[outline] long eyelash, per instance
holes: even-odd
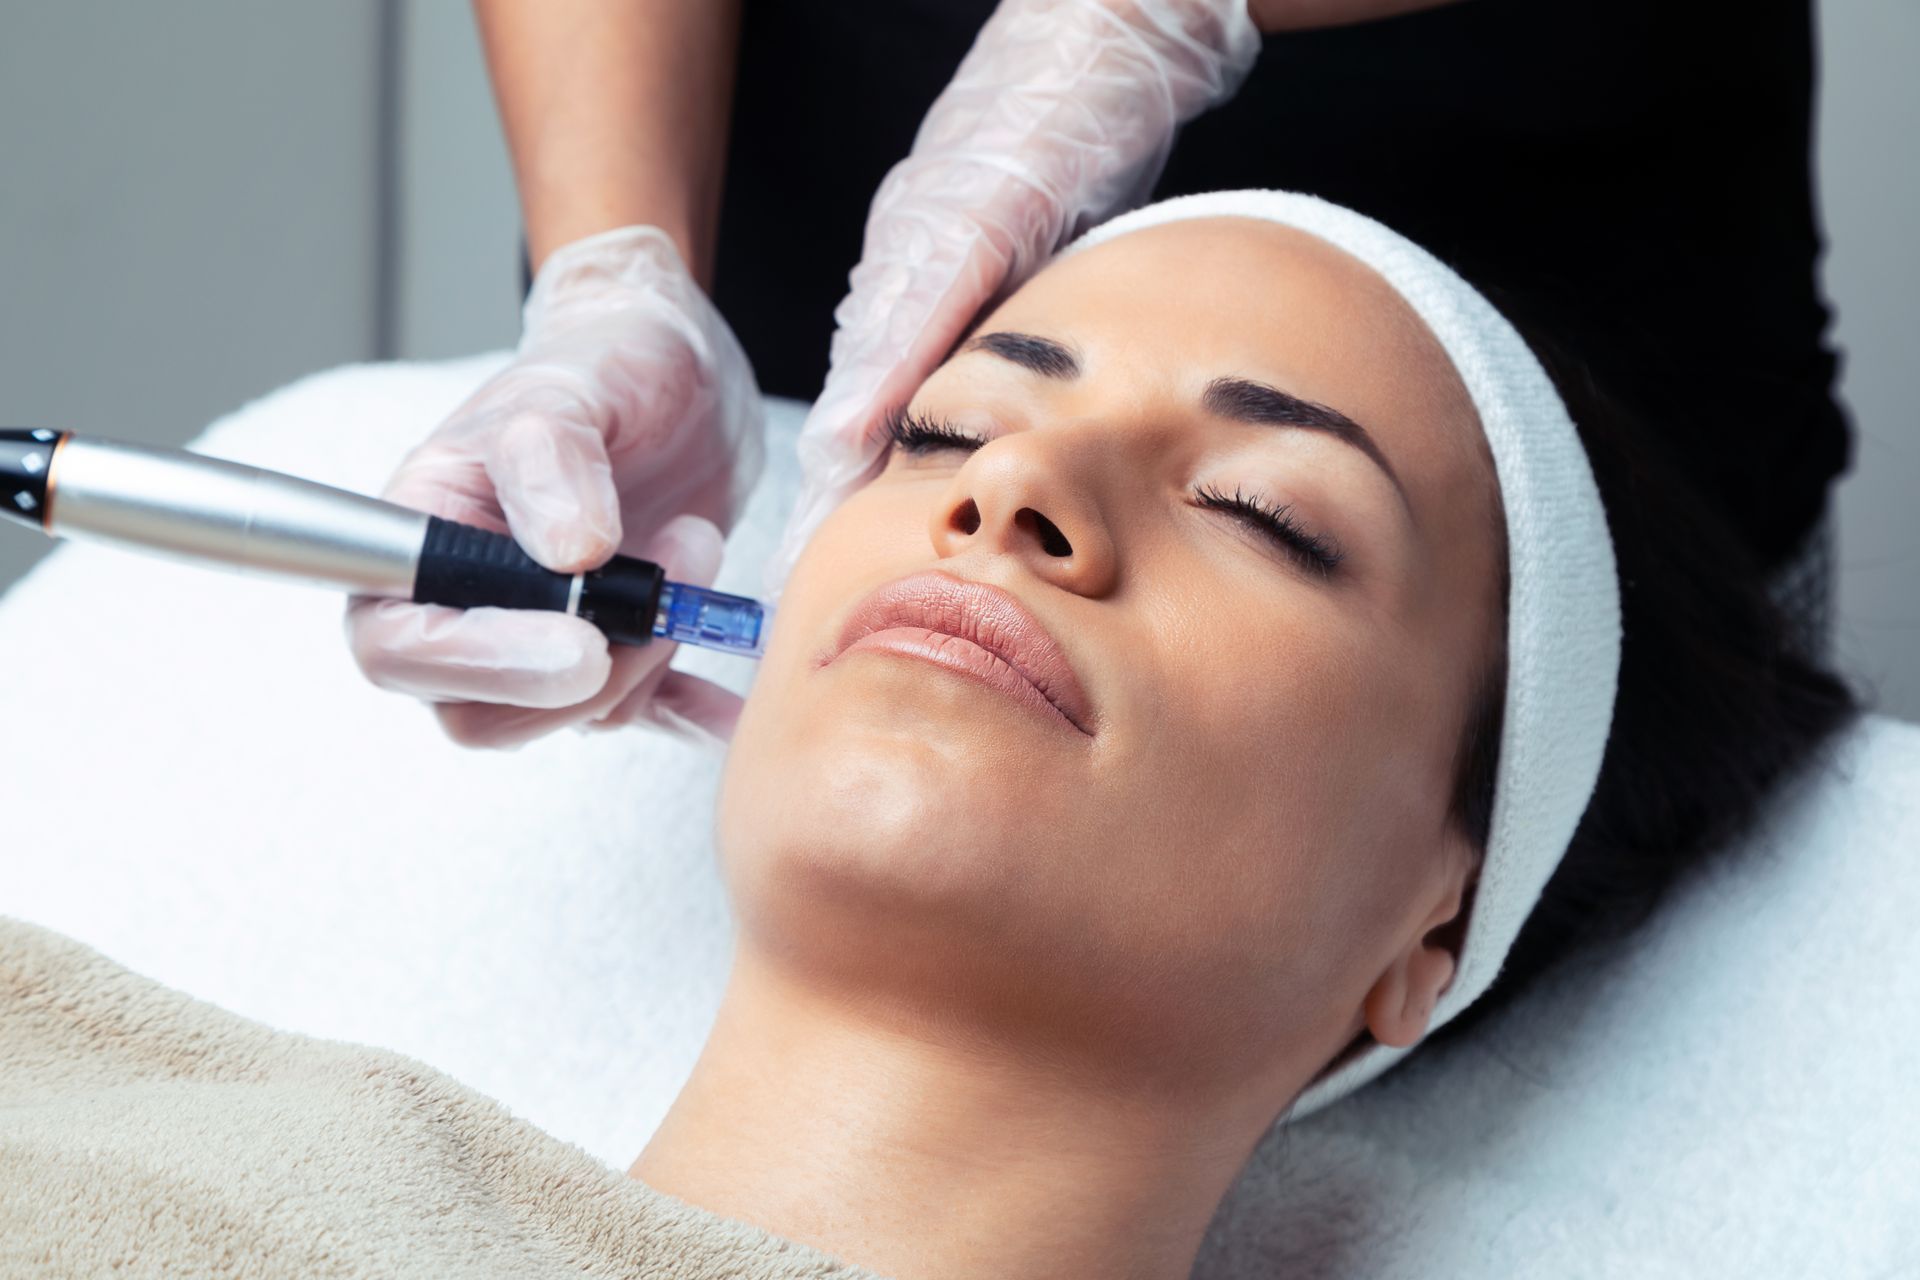
[[[1231,513],[1271,537],[1306,567],[1324,577],[1331,576],[1344,559],[1344,554],[1331,538],[1311,532],[1292,517],[1290,504],[1268,504],[1236,487],[1231,495],[1211,486],[1203,486],[1196,492],[1201,506]],[[911,454],[923,454],[951,448],[971,452],[983,446],[987,441],[950,423],[901,409],[891,414],[885,422],[885,435],[892,446]]]
[[[885,434],[891,445],[907,453],[920,454],[945,449],[958,449],[970,452],[983,446],[987,442],[983,438],[954,426],[948,422],[909,412],[904,407],[893,412],[886,421]]]
[[[1331,538],[1311,532],[1292,517],[1290,504],[1268,504],[1245,494],[1238,486],[1231,495],[1211,486],[1202,486],[1197,492],[1200,505],[1232,514],[1259,529],[1278,543],[1306,567],[1324,577],[1331,576],[1344,558],[1344,554]]]

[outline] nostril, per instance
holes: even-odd
[[[1030,508],[1022,508],[1015,516],[1016,525],[1029,528],[1036,534],[1042,548],[1047,554],[1057,557],[1066,557],[1072,554],[1072,545],[1059,528],[1042,514]]]
[[[981,519],[977,505],[972,499],[968,499],[949,516],[949,523],[953,528],[965,535],[971,535],[979,530]]]

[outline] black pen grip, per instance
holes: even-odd
[[[510,536],[430,516],[415,578],[413,601],[461,608],[490,607],[568,611],[574,576],[550,571],[524,552]],[[585,575],[575,613],[600,629],[615,643],[639,645],[651,639],[664,574],[659,565],[632,557],[618,556]]]
[[[416,602],[467,608],[488,606],[508,608],[566,611],[573,577],[548,570],[524,552],[510,536],[430,516],[417,570],[413,597]]]

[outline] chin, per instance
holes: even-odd
[[[755,689],[734,736],[722,789],[722,817],[777,808],[784,824],[821,814],[823,843],[865,845],[902,855],[951,841],[964,832],[975,842],[1003,844],[1029,833],[1032,818],[1058,806],[1058,796],[1078,794],[1086,783],[1084,753],[1070,749],[1074,735],[990,688],[909,659],[861,654],[817,668],[785,671]]]
[[[718,833],[720,851],[730,879],[739,873],[768,878],[783,895],[849,903],[870,899],[877,910],[958,911],[1006,877],[1009,846],[999,814],[1006,796],[975,760],[936,733],[870,729],[859,725],[817,724],[766,768],[748,743],[731,753],[721,791]]]
[[[744,938],[785,961],[869,990],[897,982],[924,992],[979,966],[1006,952],[1012,936],[1031,930],[1043,901],[1033,893],[1030,792],[1050,785],[997,744],[1007,726],[992,714],[969,716],[938,704],[916,708],[822,698],[811,716],[744,717],[723,777],[716,834],[721,867]]]

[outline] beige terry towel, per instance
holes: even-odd
[[[638,1277],[698,1280],[857,1280],[873,1273],[654,1191],[509,1114],[504,1108],[421,1064],[381,1051],[274,1031],[162,987],[55,933],[0,917],[0,1277],[182,1274],[209,1277]]]

